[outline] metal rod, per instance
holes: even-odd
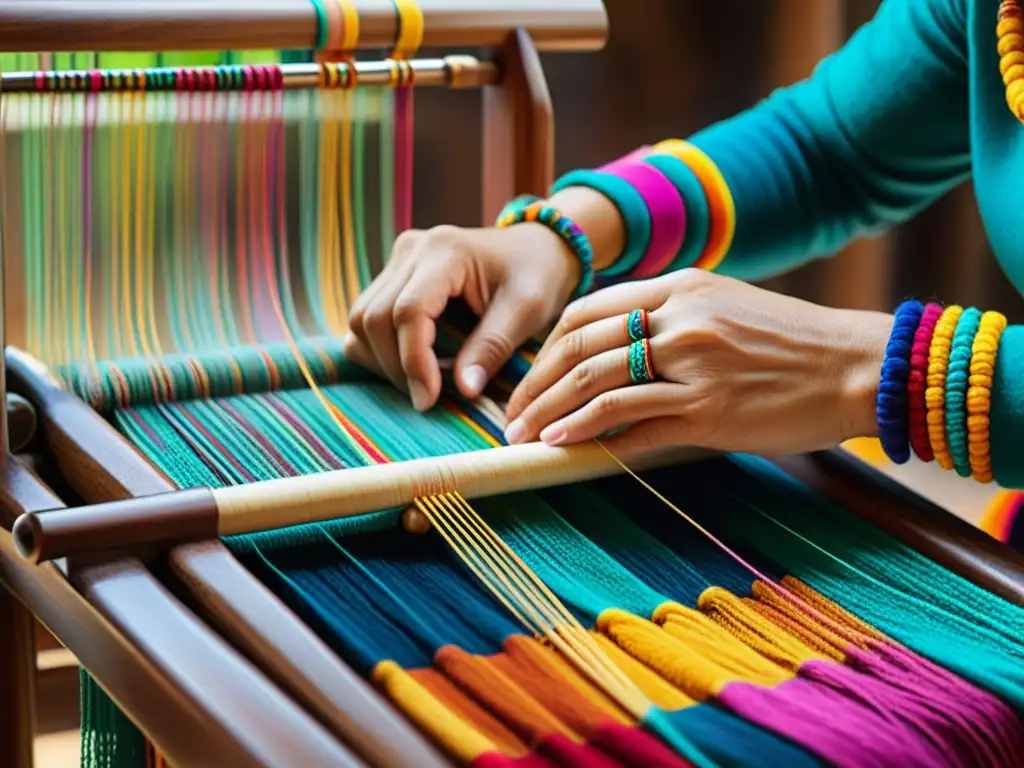
[[[242,72],[246,67],[219,67],[134,69],[130,70],[100,70],[100,76],[89,70],[75,70],[44,72],[7,72],[0,74],[0,93],[48,92],[159,91],[177,90],[172,77],[162,84],[158,75],[179,72]],[[473,56],[415,59],[404,63],[412,68],[415,86],[466,88],[497,84],[500,78],[499,68],[494,62],[480,61]],[[321,66],[313,63],[280,64],[284,89],[305,89],[319,87]],[[394,82],[396,63],[389,60],[356,62],[357,84],[364,86],[388,86]],[[244,90],[242,86],[231,85],[231,78],[224,78],[222,84],[207,90]]]
[[[318,29],[317,17],[311,0],[82,0],[6,0],[0,3],[0,51],[13,52],[310,49],[315,47]],[[418,0],[424,19],[424,47],[500,46],[517,27],[528,30],[541,50],[597,50],[606,41],[608,22],[602,0]],[[354,0],[360,19],[359,49],[389,49],[396,43],[399,21],[393,0]]]

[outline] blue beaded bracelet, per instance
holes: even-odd
[[[586,234],[571,220],[558,209],[533,196],[522,196],[508,203],[497,218],[496,226],[502,228],[521,223],[534,222],[543,224],[561,237],[567,244],[580,263],[581,271],[580,280],[571,298],[574,300],[590,292],[594,285],[593,252]]]
[[[913,341],[924,310],[923,305],[917,301],[906,301],[897,308],[882,367],[876,405],[879,437],[883,450],[896,465],[906,463],[910,457],[907,386],[910,370],[910,360]]]

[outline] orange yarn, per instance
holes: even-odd
[[[936,460],[945,470],[953,470],[953,462],[946,439],[945,420],[945,392],[952,337],[963,310],[961,306],[953,305],[946,308],[937,322],[930,345],[925,395],[927,424],[930,444]]]
[[[969,372],[969,387],[967,393],[967,422],[969,459],[973,478],[979,482],[992,482],[990,447],[990,427],[991,391],[996,359],[1000,338],[1007,325],[1007,319],[1001,313],[990,311],[983,314],[973,344]]]
[[[997,29],[997,48],[1000,58],[1000,70],[1006,90],[1006,99],[1010,110],[1019,121],[1024,122],[1024,15],[1018,0],[1003,0],[999,7]]]

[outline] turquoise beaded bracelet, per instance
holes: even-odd
[[[551,195],[572,186],[587,187],[604,195],[616,206],[625,223],[626,240],[623,252],[617,261],[599,272],[601,277],[621,276],[630,273],[640,262],[648,249],[652,231],[651,216],[644,199],[636,189],[628,182],[611,174],[593,170],[574,170],[558,179],[551,189]]]
[[[586,234],[570,219],[558,209],[533,196],[522,196],[508,203],[497,218],[496,227],[503,228],[521,223],[534,222],[543,224],[557,234],[564,240],[580,263],[581,271],[580,280],[571,298],[574,300],[590,292],[594,284],[593,251]]]

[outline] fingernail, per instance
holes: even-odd
[[[428,409],[430,404],[430,398],[429,393],[425,386],[418,380],[414,379],[409,379],[407,383],[414,408],[418,411],[422,412]]]
[[[552,446],[558,445],[565,441],[567,434],[564,425],[557,423],[545,428],[540,434],[540,439],[546,444]]]
[[[485,369],[479,365],[470,365],[462,372],[462,382],[469,396],[474,397],[482,392],[487,383],[487,374]]]
[[[521,420],[516,419],[507,428],[505,433],[506,441],[510,444],[515,444],[521,441],[525,435],[525,428]]]

